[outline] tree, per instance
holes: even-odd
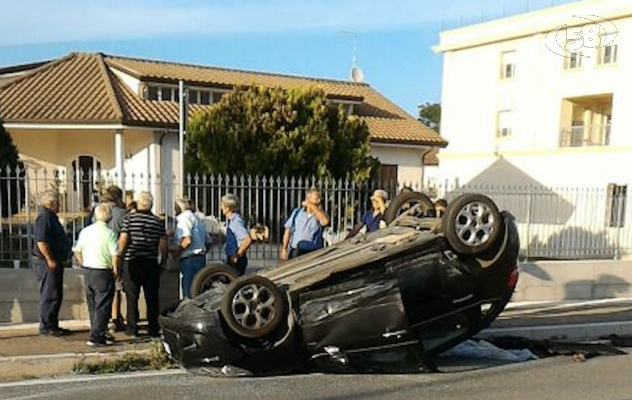
[[[440,133],[441,113],[441,107],[440,103],[431,103],[427,102],[418,106],[419,114],[419,120],[424,123],[424,124],[438,133]]]
[[[24,188],[21,179],[24,173],[17,174],[15,169],[24,167],[19,160],[19,155],[10,135],[4,128],[0,119],[0,199],[1,217],[5,218],[17,212],[21,205],[19,202],[24,200]],[[7,167],[9,168],[8,174]]]
[[[319,178],[344,178],[348,176],[361,183],[369,178],[376,161],[370,155],[369,131],[367,125],[356,117],[347,115],[342,108],[333,105],[322,90],[288,90],[280,88],[248,87],[238,87],[207,110],[193,116],[188,127],[187,149],[189,156],[187,166],[190,172],[218,174],[241,174],[287,176],[315,176]]]

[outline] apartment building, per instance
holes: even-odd
[[[498,184],[606,187],[610,184],[627,185],[632,175],[632,3],[619,0],[588,0],[442,32],[439,44],[433,49],[444,56],[442,103],[442,135],[451,145],[440,153],[439,180],[455,181],[459,183]]]

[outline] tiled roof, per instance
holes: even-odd
[[[239,85],[279,86],[285,88],[320,88],[331,98],[347,99],[358,103],[354,107],[354,113],[366,121],[370,129],[372,141],[381,142],[443,146],[447,143],[435,132],[425,126],[372,88],[368,84],[247,71],[111,56],[95,53],[73,53],[67,56],[40,66],[22,76],[0,86],[0,116],[7,122],[98,124],[107,122],[138,126],[176,127],[178,115],[178,104],[174,101],[155,101],[143,99],[129,88],[112,70],[116,69],[145,82],[165,82],[174,83],[181,79],[189,84],[219,88],[229,88]],[[195,113],[207,106],[190,105],[190,113]]]
[[[72,54],[36,68],[22,76],[6,83],[0,89],[0,114],[5,122],[72,123],[82,122],[99,123],[122,122],[123,118],[122,112],[107,74],[107,67],[101,57],[87,54]]]

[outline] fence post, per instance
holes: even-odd
[[[621,188],[615,193],[616,204],[617,202],[616,228],[617,232],[616,237],[614,260],[620,260],[622,256],[621,255],[621,237],[622,231],[624,227],[624,211],[625,198],[628,193]]]
[[[527,260],[531,257],[531,222],[532,216],[533,194],[533,189],[531,184],[527,185],[528,203],[526,219],[526,237],[525,256]]]
[[[27,244],[27,264],[29,268],[33,267],[32,262],[33,247],[33,242],[32,227],[30,215],[30,186],[28,166],[27,168],[26,165],[24,170],[25,192],[26,220]]]

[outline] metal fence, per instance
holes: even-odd
[[[603,188],[570,188],[535,186],[498,186],[472,185],[458,186],[444,184],[423,188],[412,186],[414,190],[424,191],[433,199],[444,198],[450,201],[461,193],[476,192],[488,195],[497,203],[500,209],[508,210],[515,216],[520,232],[523,256],[529,258],[566,259],[617,258],[632,254],[632,205],[625,186],[610,186]],[[342,239],[370,206],[370,195],[375,188],[385,189],[393,196],[402,188],[395,182],[358,184],[349,180],[323,180],[311,178],[245,176],[188,176],[184,183],[184,194],[195,202],[199,211],[206,215],[208,228],[214,235],[214,244],[208,255],[209,260],[223,260],[221,228],[220,198],[227,193],[237,194],[241,201],[241,213],[249,225],[255,242],[249,253],[250,260],[270,264],[277,261],[285,223],[292,210],[301,205],[306,190],[312,187],[321,189],[323,196],[323,206],[331,218],[331,225],[326,232],[326,241],[332,243]],[[65,175],[63,171],[29,170],[4,170],[0,171],[0,267],[27,267],[32,251],[32,227],[37,214],[36,200],[39,193],[48,189],[59,191],[62,202],[59,216],[71,240],[75,241],[81,229],[89,223],[91,209],[107,186],[118,183],[132,196],[142,191],[151,191],[155,198],[154,212],[164,218],[167,230],[174,227],[173,201],[180,188],[174,177],[128,174],[124,178],[100,171]]]

